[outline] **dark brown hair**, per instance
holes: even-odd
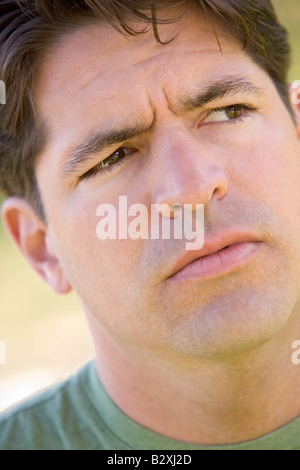
[[[123,34],[134,35],[140,34],[152,25],[156,40],[160,42],[158,25],[174,21],[179,18],[159,19],[159,9],[177,5],[195,3],[203,13],[208,15],[213,25],[215,21],[219,23],[243,46],[250,57],[266,71],[273,81],[288,110],[292,113],[288,95],[287,77],[290,55],[287,33],[284,27],[279,23],[270,0],[180,0],[174,1],[158,0],[0,0],[0,79],[5,82],[7,91],[6,104],[0,105],[0,188],[7,196],[14,195],[27,199],[40,217],[45,220],[34,169],[36,158],[45,143],[46,134],[41,123],[36,115],[32,94],[35,68],[41,58],[53,45],[62,36],[80,25],[97,20],[108,22]],[[131,20],[139,20],[139,32],[133,29]]]

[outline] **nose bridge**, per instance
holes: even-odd
[[[227,191],[228,187],[227,177],[223,168],[216,158],[212,144],[206,143],[185,128],[173,126],[171,128],[166,126],[156,131],[153,141],[152,150],[152,162],[155,170],[153,175],[152,184],[153,192],[152,196],[155,202],[162,204],[165,203],[171,205],[175,203],[186,204],[208,204],[213,197],[219,199],[223,198]]]

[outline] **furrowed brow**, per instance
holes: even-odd
[[[264,90],[258,87],[244,77],[238,76],[226,76],[221,79],[209,85],[197,95],[193,97],[184,97],[180,100],[180,104],[184,110],[191,111],[197,108],[201,108],[206,105],[212,102],[226,97],[232,95],[240,93],[250,95],[250,94],[258,96],[262,95]]]
[[[133,126],[125,125],[124,128],[112,129],[105,128],[93,132],[74,149],[71,152],[67,158],[63,173],[63,177],[69,177],[77,174],[82,168],[83,164],[87,165],[89,161],[95,161],[95,154],[102,152],[108,148],[139,137],[153,129],[155,122],[154,120],[150,126],[134,125]],[[179,106],[182,111],[191,111],[204,106],[214,101],[239,93],[258,95],[263,94],[263,89],[258,87],[245,78],[240,76],[225,76],[204,88],[201,89],[199,93],[191,97],[182,96],[179,100]]]
[[[67,177],[75,174],[82,168],[83,162],[85,165],[90,161],[95,159],[94,155],[108,148],[119,144],[123,142],[131,140],[140,136],[151,130],[152,125],[147,127],[143,126],[131,126],[133,127],[126,126],[122,129],[101,129],[93,132],[80,144],[72,151],[68,157],[63,173],[63,176]]]

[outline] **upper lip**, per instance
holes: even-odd
[[[257,242],[259,241],[258,237],[250,233],[240,232],[235,232],[233,233],[223,233],[216,235],[216,236],[206,240],[202,249],[198,250],[190,251],[185,251],[176,261],[172,267],[169,277],[174,275],[180,271],[189,264],[196,260],[215,253],[225,248],[238,243],[247,242]]]

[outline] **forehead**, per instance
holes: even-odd
[[[41,63],[38,70],[34,93],[40,114],[50,126],[53,135],[64,132],[86,132],[88,126],[96,124],[97,120],[116,120],[120,114],[130,113],[132,119],[142,117],[152,123],[155,105],[167,96],[168,104],[176,113],[176,101],[179,96],[187,96],[194,91],[195,87],[205,86],[225,75],[236,73],[251,74],[251,69],[254,65],[237,44],[220,26],[214,24],[216,32],[210,21],[197,12],[188,11],[183,18],[173,24],[160,26],[159,31],[162,41],[174,40],[170,43],[162,46],[155,40],[151,27],[147,33],[134,37],[124,37],[109,25],[101,23],[82,27],[64,37],[52,50]],[[222,52],[217,41],[221,42]]]

